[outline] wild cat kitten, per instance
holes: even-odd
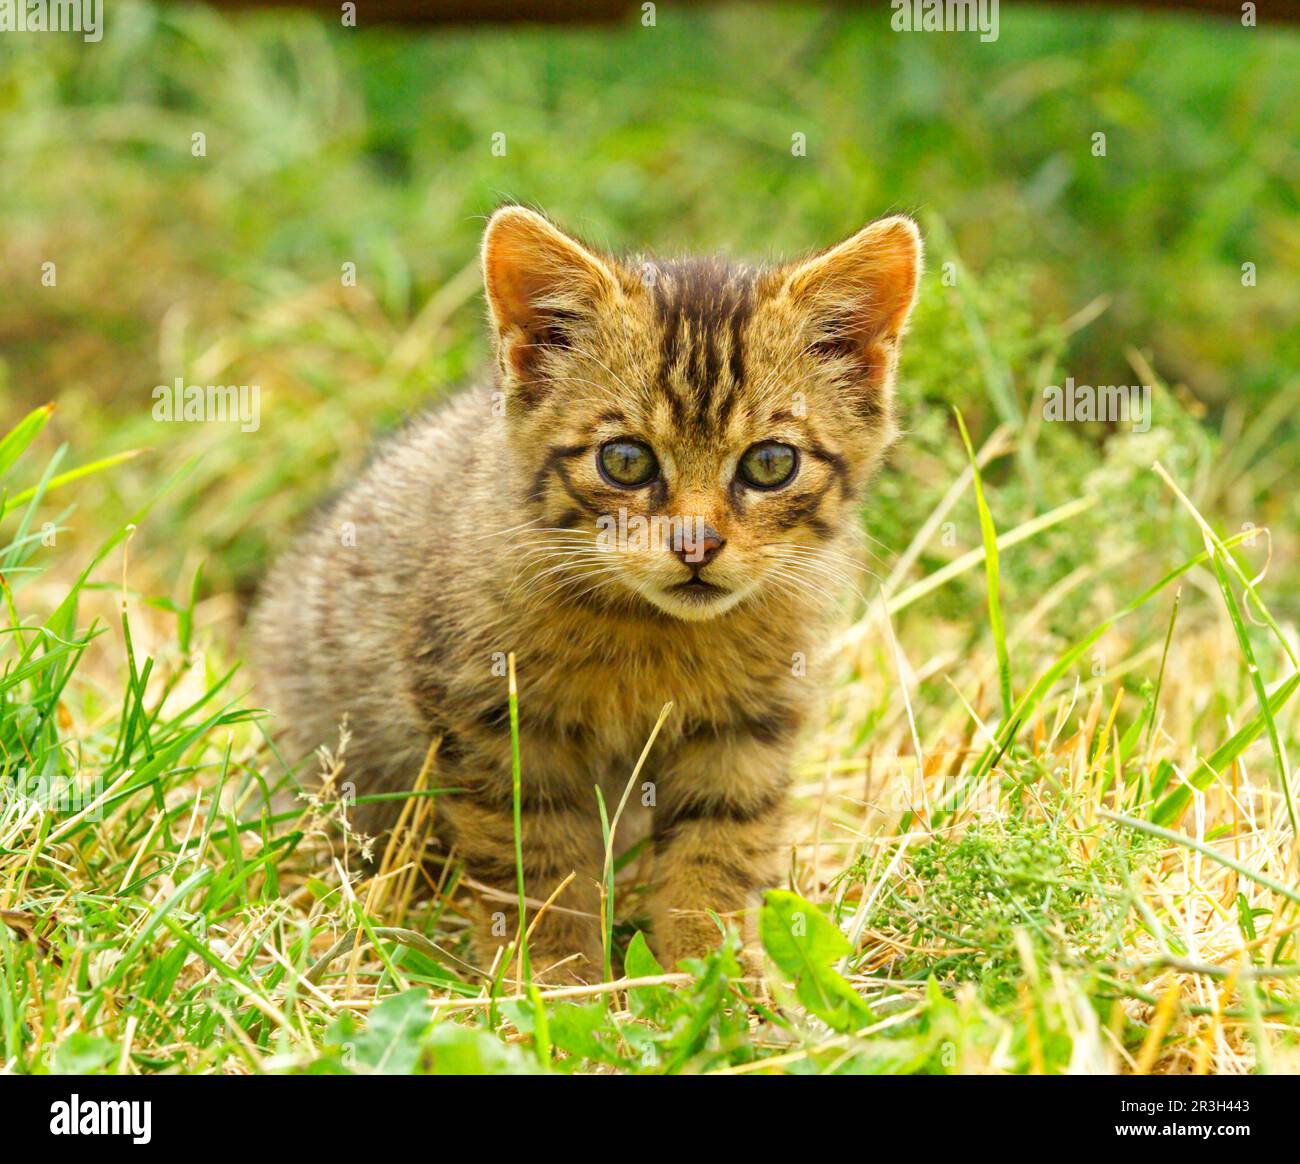
[[[668,965],[717,945],[720,931],[708,912],[736,915],[782,877],[792,750],[815,689],[799,665],[825,636],[836,580],[854,540],[865,485],[895,435],[891,390],[899,340],[916,295],[922,250],[916,226],[903,216],[876,221],[830,251],[764,270],[707,259],[624,261],[594,252],[530,210],[508,205],[489,220],[481,256],[496,353],[496,376],[400,433],[272,572],[251,635],[269,705],[296,756],[334,738],[345,714],[352,733],[345,770],[362,795],[410,788],[434,737],[442,737],[437,760],[438,808],[470,877],[513,896],[515,883],[507,691],[498,660],[516,653],[523,769],[523,860],[529,897],[544,901],[572,870],[577,876],[542,919],[531,943],[534,964],[596,975],[602,966],[597,907],[604,848],[594,784],[615,804],[666,700],[674,704],[639,779],[653,791],[652,940]],[[502,941],[488,920],[501,901],[483,905],[474,947],[486,964]],[[652,517],[681,537],[620,537]],[[357,826],[374,832],[395,813],[360,810]]]

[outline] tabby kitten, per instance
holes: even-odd
[[[475,929],[475,953],[487,963],[509,936],[500,925],[515,886],[507,690],[500,660],[516,654],[523,763],[523,859],[528,897],[544,902],[571,871],[577,875],[542,918],[530,944],[535,967],[588,978],[602,969],[597,897],[604,850],[594,785],[615,805],[666,700],[675,705],[652,748],[631,801],[652,838],[651,938],[668,965],[716,946],[720,932],[710,913],[736,916],[779,880],[789,859],[784,828],[792,751],[815,692],[804,662],[823,640],[856,533],[864,487],[896,433],[891,393],[899,339],[917,292],[922,247],[914,222],[899,216],[874,222],[835,248],[791,264],[761,270],[711,259],[623,260],[596,253],[523,206],[504,206],[488,222],[481,257],[496,354],[495,376],[396,436],[270,575],[251,628],[263,691],[295,756],[335,738],[345,715],[351,732],[345,771],[360,795],[409,789],[437,736],[436,779],[448,789],[437,808],[470,878],[490,890]],[[355,823],[373,833],[396,815],[367,807]]]

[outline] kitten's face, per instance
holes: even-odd
[[[892,381],[898,338],[914,298],[920,259],[919,237],[909,219],[877,222],[836,249],[788,267],[763,272],[709,261],[621,262],[595,255],[530,211],[510,206],[495,214],[485,237],[484,264],[512,442],[527,509],[523,561],[533,592],[593,601],[642,601],[672,616],[693,621],[717,617],[744,601],[838,592],[848,572],[837,543],[855,524],[863,487],[893,438]]]

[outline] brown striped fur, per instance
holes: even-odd
[[[470,877],[511,894],[514,884],[509,732],[502,658],[516,654],[521,708],[524,867],[530,896],[544,900],[570,871],[578,875],[537,928],[535,962],[589,975],[600,969],[597,886],[603,855],[594,784],[615,804],[664,702],[675,703],[631,801],[653,838],[652,937],[669,964],[717,943],[711,912],[736,915],[782,876],[790,757],[816,689],[800,661],[817,653],[852,550],[865,486],[895,434],[891,387],[899,338],[916,293],[921,241],[910,219],[883,219],[819,256],[767,270],[708,260],[611,259],[583,246],[528,209],[506,206],[489,222],[482,257],[498,364],[491,382],[463,393],[395,438],[270,574],[251,628],[260,681],[286,743],[299,756],[334,738],[345,714],[351,731],[346,772],[362,794],[410,788],[431,740],[439,735],[438,780],[462,791],[439,798],[439,809]],[[713,560],[691,567],[668,548],[596,549],[600,521],[623,508],[633,514],[691,516],[726,541]],[[601,444],[632,436],[654,448],[662,474],[636,491],[614,487],[596,468]],[[737,478],[738,457],[757,441],[779,440],[799,450],[799,468],[789,485],[764,492]],[[491,915],[509,907],[487,901],[474,942],[487,961],[503,938]],[[695,572],[720,589],[701,601],[671,589]],[[392,813],[367,811],[356,822],[371,832],[391,823]]]

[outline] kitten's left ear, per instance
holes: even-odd
[[[782,289],[805,322],[805,333],[811,350],[836,364],[862,391],[864,410],[873,411],[880,406],[879,395],[889,387],[897,357],[898,342],[916,298],[922,263],[922,240],[916,224],[906,216],[894,216],[871,223],[844,242],[795,266],[788,274]]]
[[[619,285],[609,266],[603,260],[534,211],[513,204],[499,209],[489,221],[482,244],[482,266],[486,293],[503,371],[523,386],[545,378],[545,355],[572,342],[572,331],[619,296]]]

